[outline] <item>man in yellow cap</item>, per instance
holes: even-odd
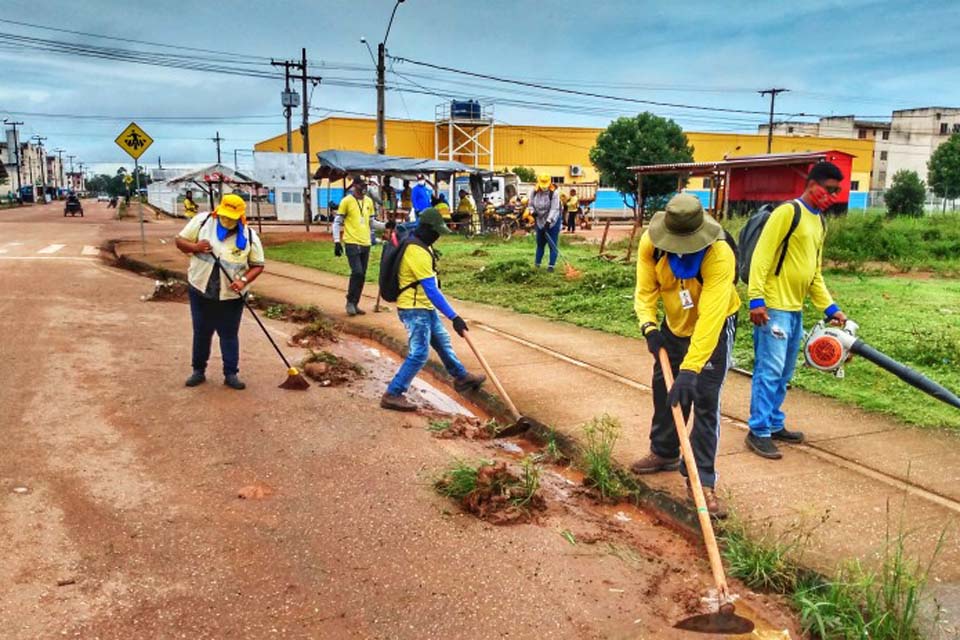
[[[720,423],[720,395],[727,372],[731,364],[739,299],[736,289],[736,256],[732,244],[718,222],[705,214],[699,199],[692,195],[678,194],[669,201],[665,211],[657,212],[639,243],[636,275],[635,308],[641,332],[654,359],[652,384],[654,411],[651,429],[651,452],[630,467],[638,475],[680,468],[687,475],[680,461],[679,442],[671,408],[679,404],[687,418],[692,408],[694,415],[691,443],[710,514],[723,518],[726,512],[715,492],[717,476],[715,469]],[[659,359],[661,349],[666,350],[675,380],[672,388],[667,390]],[[662,301],[664,320],[657,326],[658,301]]]
[[[550,255],[548,266],[548,271],[553,272],[558,256],[558,245],[562,222],[560,199],[549,175],[543,174],[537,177],[536,189],[529,198],[529,204],[536,221],[536,241],[535,266],[539,268],[542,262],[544,250],[549,243]]]
[[[213,333],[218,334],[223,363],[224,384],[239,391],[246,386],[239,378],[239,328],[244,306],[241,296],[264,269],[264,254],[262,245],[257,233],[246,224],[244,200],[235,194],[227,194],[213,212],[195,215],[176,237],[176,245],[183,252],[191,256],[188,272],[190,309],[193,323],[192,373],[185,385],[192,388],[206,381],[205,371],[210,352]],[[229,277],[222,272],[219,265],[224,267]]]
[[[352,183],[349,194],[345,195],[341,201],[332,228],[335,256],[340,257],[346,253],[351,272],[346,297],[346,311],[349,316],[362,315],[366,313],[359,306],[368,266],[371,244],[371,229],[383,230],[386,226],[375,219],[375,205],[373,200],[366,192],[366,182],[358,177]]]

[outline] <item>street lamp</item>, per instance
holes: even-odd
[[[377,69],[377,130],[376,139],[377,153],[382,155],[386,153],[385,128],[385,67],[386,45],[395,15],[399,6],[406,0],[396,0],[388,24],[383,40],[378,44]],[[361,40],[366,44],[365,38]]]

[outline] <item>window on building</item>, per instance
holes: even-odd
[[[881,185],[885,184],[886,180],[886,172],[884,171],[880,171],[878,175],[878,178]]]
[[[887,160],[888,154],[888,152],[886,151],[881,151],[880,154],[880,160],[883,161]]]
[[[794,127],[792,126],[788,126],[788,134],[790,134],[794,133]]]
[[[564,184],[565,182],[565,177],[563,176],[552,176],[550,181],[554,184]]]
[[[286,204],[291,202],[291,195],[293,195],[289,192],[282,192],[282,203]]]
[[[867,131],[864,129],[858,129],[858,138],[861,139],[866,139],[867,137]]]
[[[858,191],[859,189],[859,181],[851,181],[850,186],[850,190],[853,191]]]
[[[711,178],[708,177],[703,179],[703,183],[702,188],[707,189],[712,188],[712,185]]]
[[[889,130],[884,130],[882,133],[882,140],[889,140]]]
[[[960,133],[960,123],[954,123],[952,127],[952,133]]]
[[[948,132],[948,123],[940,123],[940,129],[939,133],[942,135],[946,135]]]

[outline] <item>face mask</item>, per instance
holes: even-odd
[[[240,220],[231,219],[221,216],[218,219],[221,226],[229,230],[236,228]]]
[[[821,211],[824,211],[830,207],[834,202],[833,196],[820,184],[815,184],[810,193],[810,198],[815,207]]]
[[[418,181],[418,185],[425,185],[425,180],[421,179],[419,180]]]

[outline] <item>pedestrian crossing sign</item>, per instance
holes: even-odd
[[[153,139],[135,123],[131,122],[115,140],[116,144],[126,151],[132,158],[137,159],[152,145]]]

